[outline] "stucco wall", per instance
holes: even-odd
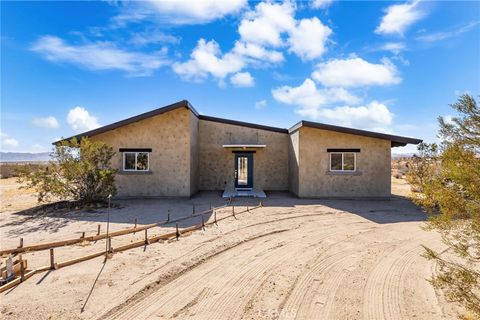
[[[299,194],[299,136],[299,131],[295,131],[290,135],[289,144],[289,191],[298,196]]]
[[[391,161],[391,144],[389,140],[379,139],[305,127],[299,129],[299,188],[298,197],[390,197],[391,189],[390,171]],[[343,173],[339,174],[329,172],[329,155],[326,148],[358,148],[362,150],[357,154],[357,173]]]
[[[191,113],[187,108],[178,109],[115,129],[92,137],[92,140],[100,140],[112,146],[116,154],[112,161],[114,167],[119,169],[116,179],[118,190],[118,196],[123,197],[128,196],[189,197],[192,191],[190,183],[191,175],[195,167],[190,161],[190,157],[193,152],[194,147],[190,145],[190,137],[194,134],[189,127],[192,122]],[[153,148],[150,157],[150,173],[122,173],[122,153],[119,152],[119,148]]]
[[[198,164],[199,160],[198,156],[199,150],[199,120],[197,116],[190,112],[190,160],[190,193],[191,195],[195,194],[198,190]]]
[[[234,187],[234,155],[231,149],[226,149],[221,146],[225,144],[265,144],[267,148],[261,149],[256,149],[254,156],[254,170],[253,185],[264,190],[288,190],[288,150],[289,138],[288,134],[257,129],[228,124],[220,123],[201,119],[199,122],[199,190],[222,190],[227,187]]]

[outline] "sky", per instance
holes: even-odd
[[[89,130],[182,100],[187,99],[201,114],[287,128],[301,119],[419,138],[436,143],[437,116],[454,117],[456,113],[449,107],[463,92],[480,97],[480,2],[476,1],[341,1],[321,0],[294,2],[248,2],[244,0],[170,1],[111,1],[47,2],[1,1],[1,107],[0,150],[14,152],[42,152],[51,150],[53,141]],[[391,149],[395,153],[413,152],[416,146]]]

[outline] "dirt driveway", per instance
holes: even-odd
[[[452,319],[458,316],[456,306],[445,302],[441,292],[436,292],[426,280],[435,272],[435,265],[421,257],[421,243],[441,251],[444,247],[437,234],[420,229],[426,216],[407,200],[398,197],[388,201],[339,201],[300,200],[284,194],[272,194],[265,202],[265,207],[223,221],[202,231],[197,231],[177,241],[158,243],[116,254],[103,265],[103,257],[36,276],[0,297],[2,317],[9,319],[67,318],[136,319],[430,319]],[[125,207],[113,213],[113,228],[125,227],[135,214],[141,214],[142,221],[160,220],[167,210],[188,212],[193,202],[199,207],[222,201],[216,194],[203,194],[189,201],[161,200],[130,201],[122,203]],[[0,230],[12,236],[3,239],[2,243],[16,243],[15,232],[22,229],[24,238],[33,237],[55,239],[65,238],[67,233],[90,226],[93,231],[98,222],[104,223],[105,211],[78,216],[76,220],[65,223],[64,218],[51,217],[45,218],[54,223],[57,218],[64,222],[59,228],[51,229],[43,219],[45,229],[26,229],[14,220],[24,218],[4,213]],[[93,249],[76,246],[61,252],[66,256]],[[49,258],[47,253],[36,253],[30,259],[34,262]],[[247,200],[236,202],[240,211]],[[224,209],[219,215],[229,215],[231,209]],[[25,222],[35,226],[35,219]]]

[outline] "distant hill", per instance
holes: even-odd
[[[32,153],[10,152],[0,152],[0,162],[16,162],[37,161],[50,161],[50,156],[49,158],[50,153],[48,152],[36,153]]]
[[[392,159],[405,158],[410,158],[414,156],[416,154],[412,153],[408,153],[400,154],[392,153]]]

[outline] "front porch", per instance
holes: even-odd
[[[232,188],[227,188],[223,193],[222,197],[225,198],[247,197],[262,198],[266,198],[266,194],[265,193],[262,189],[258,188],[253,188],[249,190],[245,190]]]

